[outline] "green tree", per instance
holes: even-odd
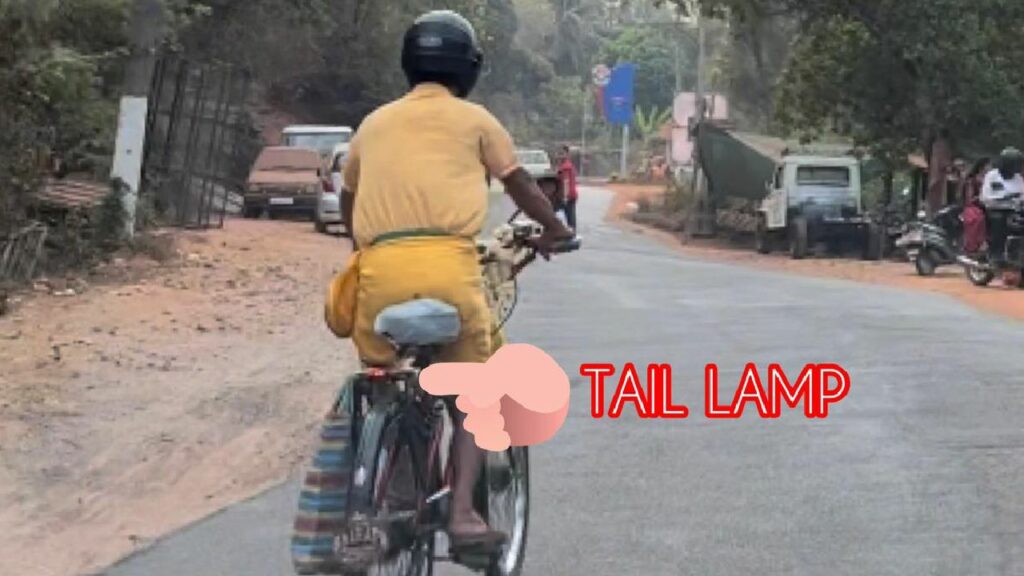
[[[36,186],[45,168],[44,159],[54,158],[69,169],[91,169],[103,173],[110,148],[115,120],[115,104],[110,96],[116,92],[117,68],[124,50],[125,0],[6,0],[0,3],[0,75],[0,176],[0,234],[17,225],[22,216],[26,197]]]
[[[660,138],[662,128],[666,125],[672,117],[672,110],[669,108],[659,109],[653,106],[646,114],[642,108],[638,107],[635,114],[635,125],[637,130],[637,134],[644,148],[650,149],[655,141]]]
[[[991,150],[1024,137],[1020,111],[1024,101],[1024,70],[1020,66],[1024,49],[1019,43],[1004,41],[1017,33],[1024,14],[1024,4],[1010,0],[877,0],[849,5],[843,2],[807,2],[801,35],[778,91],[780,114],[786,125],[812,135],[830,130],[849,136],[891,162],[898,162],[908,152],[929,148],[929,142],[944,132],[963,150]]]
[[[688,12],[698,9],[728,19],[735,29],[783,17],[793,23],[795,42],[774,93],[781,128],[811,137],[831,131],[852,138],[889,162],[899,162],[906,152],[929,148],[927,144],[940,134],[948,134],[961,150],[992,150],[1024,137],[1024,129],[1019,112],[1024,104],[1024,45],[1007,39],[1018,37],[1024,16],[1024,3],[1014,0],[740,0],[664,0]]]
[[[797,6],[802,0],[652,0],[653,5],[674,7],[678,13],[690,17],[700,13],[704,16],[708,33],[708,88],[723,92],[729,97],[732,118],[746,129],[771,132],[777,129],[773,122],[774,104],[774,88],[788,59],[792,40],[797,31]],[[724,19],[728,26],[720,25]]]
[[[599,52],[602,42],[603,35],[607,27],[607,9],[603,0],[548,0],[554,9],[557,26],[552,61],[559,74],[567,75],[584,76],[588,74],[593,63],[593,56]]]
[[[670,34],[659,28],[647,26],[631,26],[622,30],[617,36],[604,46],[601,57],[610,65],[625,62],[636,64],[635,100],[637,106],[646,109],[652,107],[664,108],[672,105],[676,87],[675,62],[675,47]],[[683,89],[693,89],[696,83],[694,48],[693,44],[688,42],[686,51],[682,55]]]

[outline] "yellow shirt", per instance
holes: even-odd
[[[474,238],[479,235],[486,220],[489,199],[485,179],[488,172],[495,178],[503,178],[519,167],[512,138],[496,118],[482,107],[458,98],[440,84],[421,84],[404,97],[380,108],[365,119],[352,142],[344,176],[346,188],[355,194],[354,235],[360,247],[366,247],[383,234],[421,229],[439,230],[455,236]]]

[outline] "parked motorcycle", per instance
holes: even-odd
[[[1012,199],[1015,205],[1012,210],[1000,210],[1001,214],[994,214],[994,210],[989,211],[989,221],[994,217],[1006,217],[1006,240],[1002,250],[998,251],[992,248],[991,234],[986,251],[976,257],[960,256],[957,261],[965,268],[968,279],[975,285],[981,287],[988,286],[998,275],[1015,272],[1019,287],[1024,288],[1024,205],[1020,203],[1021,197],[1017,196]],[[988,230],[993,230],[991,224]]]
[[[917,220],[909,224],[905,232],[896,242],[896,247],[905,251],[910,261],[914,264],[919,276],[932,276],[940,266],[956,264],[962,253],[963,222],[961,218],[963,209],[960,205],[950,205],[936,213],[930,221],[924,212],[919,213]]]

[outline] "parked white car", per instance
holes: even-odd
[[[516,151],[519,162],[527,172],[537,179],[553,177],[556,173],[553,163],[548,153],[543,150],[535,149],[525,149]]]
[[[520,164],[536,181],[541,190],[556,209],[563,205],[564,195],[563,186],[550,156],[546,151],[538,149],[521,149],[516,152]]]

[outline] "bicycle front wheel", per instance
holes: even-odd
[[[527,447],[518,447],[499,453],[488,452],[484,474],[487,496],[487,521],[492,529],[504,532],[508,537],[508,541],[487,572],[487,576],[519,576],[522,572],[526,551],[529,511],[529,464]]]

